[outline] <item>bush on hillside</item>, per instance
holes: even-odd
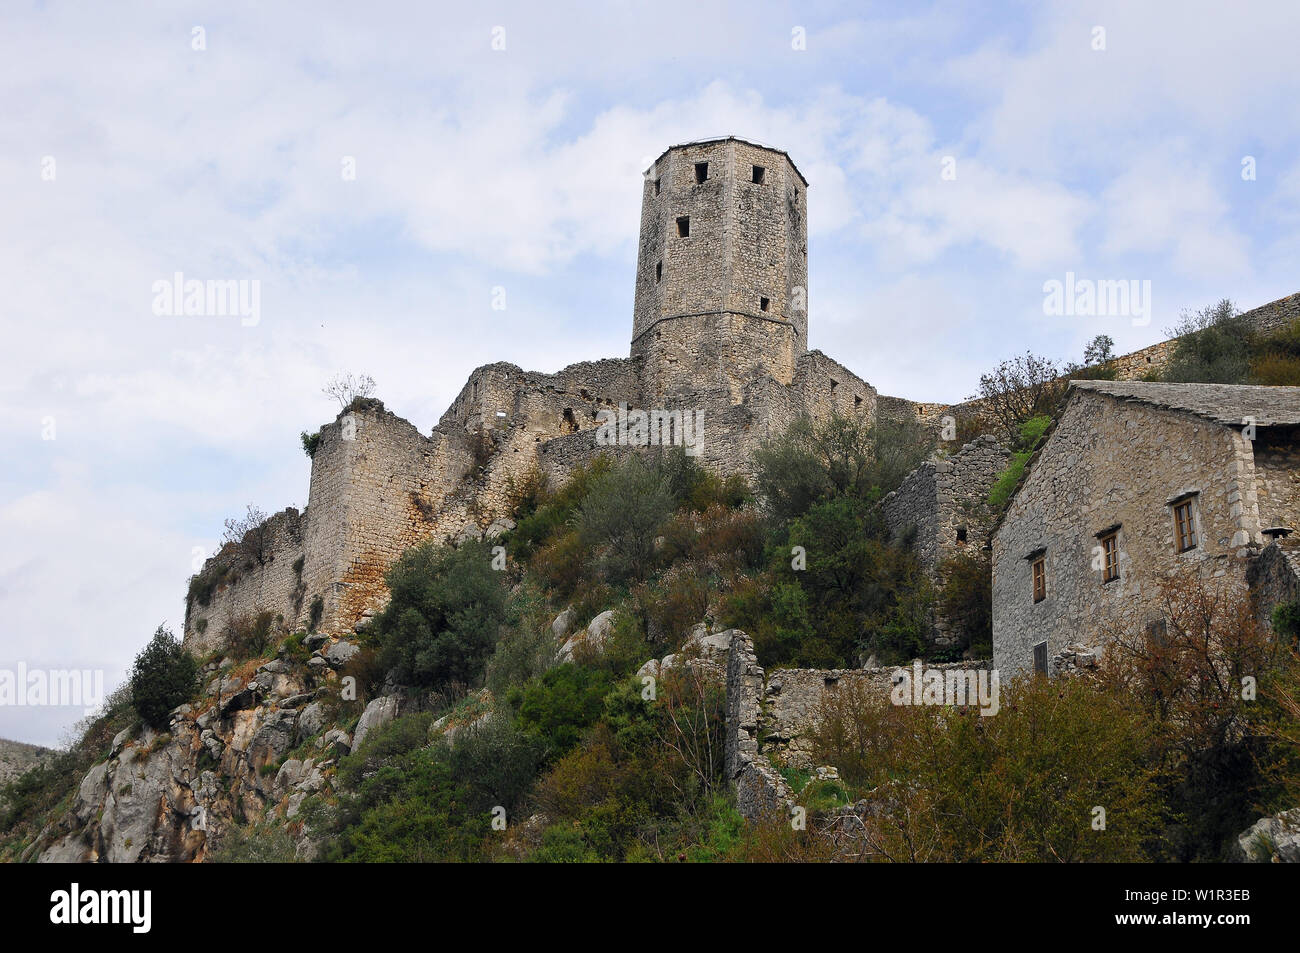
[[[429,540],[406,551],[385,576],[392,598],[375,623],[383,663],[404,684],[429,688],[452,680],[469,684],[477,682],[507,615],[507,595],[498,573],[491,568],[492,554],[488,544],[470,540],[453,549]]]
[[[584,544],[600,553],[608,576],[615,580],[637,580],[645,578],[654,558],[654,543],[660,529],[674,509],[674,499],[666,477],[634,455],[595,480],[578,507],[579,535]]]
[[[168,726],[170,712],[190,698],[195,691],[197,678],[197,662],[168,629],[160,624],[151,640],[136,658],[130,677],[131,703],[143,722],[160,731]]]

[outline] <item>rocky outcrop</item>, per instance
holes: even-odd
[[[1243,862],[1300,863],[1300,808],[1295,808],[1270,817],[1263,817],[1238,837],[1232,851],[1232,860]]]
[[[593,618],[585,629],[569,637],[559,649],[558,659],[562,662],[568,662],[588,652],[598,652],[604,645],[613,629],[615,614],[615,610],[606,610]],[[561,621],[564,617],[563,613],[553,624],[553,631],[559,630]]]
[[[386,695],[372,700],[365,709],[356,727],[353,737],[353,748],[360,748],[367,736],[375,730],[389,723],[397,717],[400,707],[400,698],[395,695]]]
[[[182,862],[203,860],[233,826],[278,819],[287,825],[298,819],[304,801],[311,795],[331,792],[337,758],[351,750],[351,737],[333,722],[331,699],[338,676],[330,669],[278,657],[249,671],[253,664],[235,667],[227,660],[204,667],[201,699],[173,710],[167,732],[123,730],[113,740],[106,759],[90,769],[80,783],[69,809],[42,832],[24,856],[44,862]],[[301,857],[313,855],[312,833],[304,824],[290,825]],[[374,712],[396,702],[386,696],[368,707],[370,730],[383,720]]]

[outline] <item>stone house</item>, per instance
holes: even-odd
[[[1257,582],[1259,557],[1271,541],[1300,526],[1300,387],[1074,381],[1057,424],[1027,467],[1027,475],[991,535],[994,661],[1004,677],[1031,669],[1052,673],[1070,645],[1102,646],[1108,633],[1139,631],[1161,619],[1157,579],[1194,567],[1225,584],[1246,587]],[[1272,558],[1269,563],[1284,573],[1293,573],[1293,560]]]

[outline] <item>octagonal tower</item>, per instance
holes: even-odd
[[[807,274],[806,181],[785,152],[733,137],[673,145],[647,170],[644,180],[631,356],[641,362],[646,401],[681,396],[722,380],[738,402],[745,383],[765,374],[788,386],[793,379],[796,361],[807,349]]]

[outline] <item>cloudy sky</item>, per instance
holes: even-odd
[[[1300,4],[1277,2],[859,3],[501,3],[27,2],[8,0],[0,17],[0,321],[0,430],[7,450],[0,473],[0,668],[101,668],[111,688],[160,622],[178,629],[195,553],[213,549],[225,518],[253,502],[268,512],[306,503],[309,465],[297,438],[335,414],[321,384],[342,369],[372,374],[387,405],[427,433],[474,366],[501,359],[544,372],[578,361],[628,353],[641,171],[669,143],[730,133],[786,147],[809,180],[810,342],[890,395],[952,402],[973,393],[981,370],[1026,347],[1059,360],[1078,359],[1088,338],[1108,332],[1123,351],[1152,343],[1184,310],[1229,297],[1246,309],[1300,289],[1300,74],[1294,66]],[[1065,277],[1151,281],[1152,318],[1045,316],[1043,284]],[[156,314],[154,284],[179,272],[188,278],[259,281],[259,318]],[[78,709],[0,706],[0,736],[52,745],[81,714]],[[492,310],[493,287],[505,288],[506,310]]]

